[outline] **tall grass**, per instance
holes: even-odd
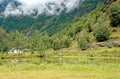
[[[120,64],[108,63],[94,64],[96,63],[84,64],[67,64],[69,63],[56,64],[50,63],[52,64],[43,63],[39,64],[39,65],[31,63],[17,63],[19,64],[4,65],[0,66],[0,79],[22,79],[20,78],[25,79],[59,79],[57,78],[62,79],[119,79],[120,75],[119,77],[120,71]]]
[[[0,79],[119,79],[120,77],[120,59],[111,59],[107,58],[106,60],[106,57],[119,57],[120,48],[112,48],[110,49],[105,49],[94,51],[93,52],[94,57],[90,57],[91,55],[91,51],[84,51],[82,52],[78,50],[76,50],[69,52],[64,52],[60,58],[59,53],[59,51],[55,51],[57,52],[51,54],[48,52],[46,52],[46,57],[44,58],[37,58],[37,55],[32,55],[34,56],[28,54],[26,55],[21,55],[16,57],[15,55],[1,55],[5,58],[4,59],[0,59]],[[19,60],[20,58],[20,61],[16,63],[11,62],[14,58],[14,60],[18,59]],[[105,57],[105,59],[103,58],[100,57]],[[23,56],[23,61],[22,59]],[[48,53],[48,57],[47,55]],[[96,58],[97,57],[99,58]]]

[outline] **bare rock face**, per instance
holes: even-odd
[[[101,47],[106,47],[110,48],[115,47],[120,47],[120,42],[116,41],[111,41],[113,42],[109,42],[107,43],[105,42],[97,44],[96,46]]]
[[[96,45],[99,47],[105,47],[106,45],[106,43],[100,43]]]
[[[115,47],[120,47],[120,42],[115,41],[113,42],[110,43]]]
[[[107,45],[108,48],[116,47],[120,47],[120,42],[114,41],[113,42],[109,42]]]
[[[93,47],[92,46],[92,45],[87,48],[89,49],[98,50],[102,48],[102,47],[106,47],[110,48],[115,47],[120,47],[120,42],[116,41],[111,41],[113,42],[101,42],[97,44]]]
[[[107,46],[108,48],[112,48],[114,46],[110,43],[108,43]]]

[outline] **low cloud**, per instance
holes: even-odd
[[[1,3],[3,0],[0,0]]]
[[[30,15],[37,16],[41,14],[52,15],[58,15],[64,12],[67,13],[73,11],[74,9],[79,7],[79,4],[84,0],[7,0],[9,1],[3,13],[3,15],[7,17],[7,16],[12,15],[16,15],[14,16],[21,15]],[[5,0],[0,0],[0,3],[4,1]]]

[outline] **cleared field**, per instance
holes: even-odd
[[[119,79],[120,78],[119,74],[120,76],[120,73],[115,73],[117,72],[113,73],[115,72],[105,74],[99,73],[93,72],[95,73],[89,73],[75,72],[68,72],[62,71],[64,72],[60,71],[62,72],[56,71],[22,71],[24,72],[21,71],[19,72],[4,73],[0,74],[0,79]]]
[[[0,79],[120,79],[120,64],[118,63],[115,64],[111,63],[103,63],[105,64],[101,63],[102,64],[96,63],[98,64],[94,63],[89,63],[69,64],[65,63],[59,64],[50,64],[42,63],[38,65],[39,64],[27,63],[20,63],[18,64],[4,65],[0,66]]]
[[[54,53],[52,54],[48,52],[47,53],[48,56],[44,57],[46,58],[38,58],[37,55],[32,56],[28,54],[20,55],[11,55],[13,56],[7,55],[1,55],[0,64],[0,79],[120,79],[120,53],[119,55],[120,49],[118,48],[113,48],[111,49],[95,51],[92,53],[93,55],[91,58],[91,51],[82,52],[78,52],[79,50],[68,52],[63,53],[62,56],[58,56],[59,54],[59,52],[54,54]]]

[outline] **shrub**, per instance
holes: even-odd
[[[109,27],[102,23],[99,23],[96,27],[96,29],[94,31],[94,36],[95,36],[97,41],[99,42],[103,41],[108,40],[109,37],[111,33],[111,31],[110,27]]]
[[[110,10],[110,16],[109,14],[110,22],[111,26],[117,27],[116,26],[120,25],[120,4],[119,3],[117,4],[112,4]]]
[[[78,36],[77,43],[78,41],[78,46],[79,46],[81,50],[86,50],[89,43],[90,42],[88,34],[86,31],[87,30],[83,30]]]
[[[86,37],[80,37],[78,40],[78,44],[81,50],[86,50],[87,49],[88,41],[84,38]]]
[[[58,35],[56,36],[51,40],[53,40],[52,44],[52,48],[55,50],[58,50],[62,48],[68,48],[70,45],[72,40],[70,40],[72,39],[67,36],[63,35]]]

